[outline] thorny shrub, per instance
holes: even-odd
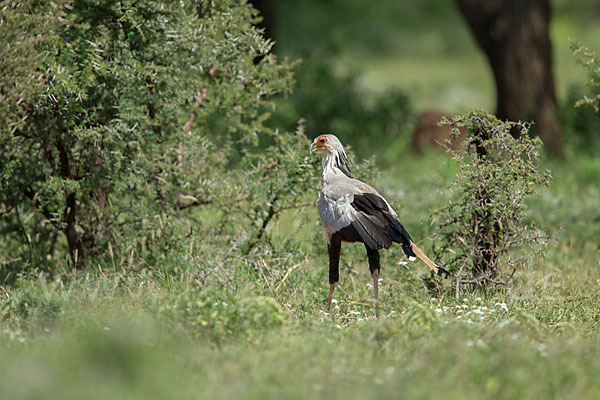
[[[247,190],[244,186],[240,161],[246,152],[256,149],[262,137],[276,134],[263,124],[272,111],[274,95],[290,92],[293,84],[292,64],[271,54],[272,43],[256,25],[259,13],[248,3],[231,0],[178,3],[166,1],[42,2],[8,1],[3,7],[0,29],[7,44],[0,46],[0,101],[0,253],[0,278],[39,268],[50,271],[57,265],[86,266],[106,258],[143,257],[153,266],[159,256],[188,247],[196,232],[205,233],[206,218],[200,215],[204,206],[226,213]],[[294,163],[301,158],[298,146],[289,159]],[[251,204],[257,197],[244,199]]]
[[[592,106],[596,113],[600,114],[600,61],[597,55],[582,44],[573,40],[571,43],[571,48],[579,64],[580,64],[586,69],[589,74],[589,80],[586,85],[592,90],[591,97],[586,96],[575,103],[576,107],[584,105]]]
[[[455,180],[449,188],[452,194],[449,204],[436,212],[438,224],[434,237],[434,251],[437,259],[443,260],[456,279],[455,291],[458,297],[461,285],[467,284],[478,287],[488,287],[506,283],[520,266],[547,242],[549,237],[527,221],[527,198],[535,194],[536,188],[549,184],[550,176],[547,171],[540,171],[537,164],[541,142],[539,138],[530,138],[529,133],[529,124],[521,122],[504,122],[485,112],[474,112],[464,116],[458,116],[447,122],[452,125],[455,135],[466,134],[463,147],[452,154],[460,169]]]

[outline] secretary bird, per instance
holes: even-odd
[[[413,261],[418,257],[428,265],[436,274],[448,278],[449,273],[429,259],[413,241],[404,227],[399,221],[397,215],[386,200],[372,187],[356,179],[351,172],[348,160],[341,143],[337,137],[329,133],[316,137],[309,148],[311,152],[323,156],[323,185],[318,204],[319,214],[328,243],[329,263],[329,280],[330,286],[327,307],[329,312],[335,287],[339,279],[339,264],[341,243],[363,243],[366,248],[370,271],[373,279],[376,316],[379,319],[378,292],[378,282],[380,267],[379,249],[388,249],[393,242],[399,243],[409,260]]]

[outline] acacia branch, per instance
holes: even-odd
[[[204,107],[204,101],[210,101],[206,97],[208,90],[205,86],[201,92],[196,99],[190,112],[186,123],[184,127],[184,134],[190,131],[194,121],[195,117],[195,111],[197,108]],[[182,167],[183,161],[183,142],[184,141],[180,140],[178,145],[177,164],[180,167]]]

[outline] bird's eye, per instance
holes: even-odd
[[[322,144],[323,144],[328,141],[328,138],[324,136],[323,136],[319,138],[319,142]]]

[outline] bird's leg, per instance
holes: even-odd
[[[376,318],[379,319],[379,315],[378,294],[378,280],[379,270],[374,270],[372,274],[374,290],[375,308]]]
[[[328,300],[327,306],[327,310],[329,313],[334,291],[336,284],[336,282],[330,284]]]
[[[341,247],[341,238],[335,234],[330,237],[328,245],[328,250],[330,263],[329,268],[329,281],[330,285],[328,298],[327,311],[330,311],[330,308],[333,296],[333,293],[336,285],[339,280],[339,262]]]
[[[367,247],[366,246],[369,263],[369,266],[373,280],[374,294],[375,306],[376,318],[379,319],[378,291],[378,283],[380,267],[380,261],[379,254],[378,250]]]

